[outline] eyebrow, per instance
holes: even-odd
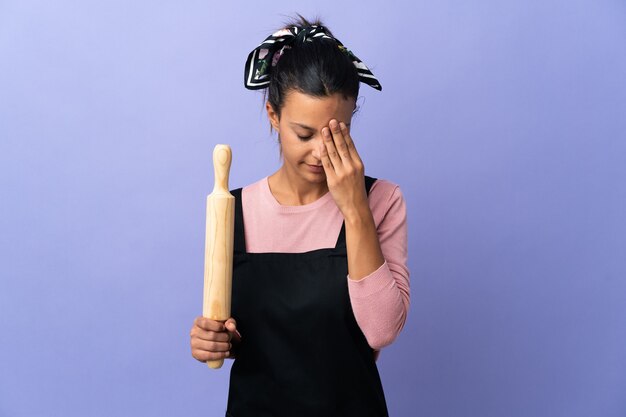
[[[305,129],[312,131],[316,131],[316,129],[308,126],[307,125],[296,122],[290,122],[291,125],[296,125]],[[350,123],[346,123],[346,127],[350,127]]]

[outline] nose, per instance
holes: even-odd
[[[313,148],[312,151],[312,155],[316,160],[317,161],[321,163],[321,153],[320,151],[323,145],[323,139],[321,135],[317,135],[309,142],[311,143]]]

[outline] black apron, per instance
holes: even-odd
[[[246,253],[240,188],[230,192],[235,196],[235,224],[231,316],[236,320],[242,339],[231,369],[226,417],[388,417],[385,398],[373,352],[355,319],[350,302],[347,279],[347,258],[344,221],[335,248],[324,248],[302,253]],[[368,195],[375,178],[365,176],[366,191]]]

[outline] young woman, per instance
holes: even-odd
[[[369,69],[318,20],[312,24],[298,14],[299,18],[274,33],[250,53],[245,65],[244,82],[247,89],[267,89],[266,107],[271,127],[277,131],[283,163],[279,170],[248,186],[231,191],[236,199],[235,244],[231,317],[223,323],[200,317],[195,319],[191,332],[192,356],[201,362],[221,358],[233,358],[226,417],[325,416],[387,417],[387,406],[376,363],[379,350],[392,343],[404,326],[410,301],[407,241],[406,206],[399,186],[389,181],[367,176],[349,129],[361,81],[380,91],[382,87]]]

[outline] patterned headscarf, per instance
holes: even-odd
[[[360,81],[365,83],[378,90],[381,91],[382,87],[379,82],[366,65],[348,49],[337,39],[327,34],[324,27],[320,25],[314,25],[304,28],[295,26],[279,30],[266,38],[258,47],[251,51],[246,61],[244,75],[244,84],[247,89],[255,90],[264,88],[268,86],[270,81],[270,73],[275,66],[285,50],[291,48],[291,44],[297,41],[305,42],[306,41],[310,42],[317,38],[325,38],[334,40],[340,50],[350,58],[357,70]]]

